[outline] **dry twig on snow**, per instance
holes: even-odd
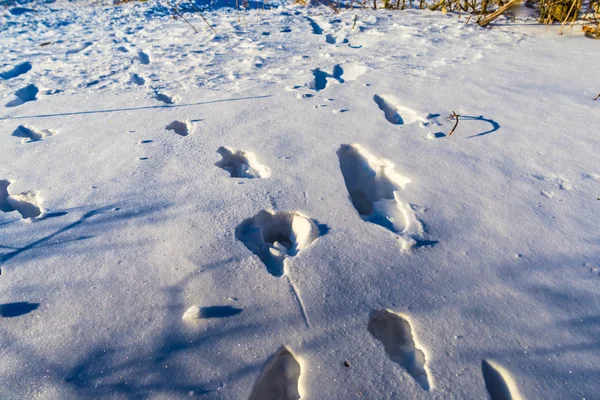
[[[456,121],[453,127],[449,133],[448,136],[452,135],[457,127],[459,122],[459,119],[460,115],[456,114],[455,111],[452,111],[452,115],[449,116],[449,119],[455,119]]]

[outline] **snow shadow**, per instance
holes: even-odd
[[[7,248],[12,250],[8,252],[0,255],[0,264],[7,263],[19,255],[19,260],[34,258],[52,253],[40,248],[51,246],[62,246],[74,242],[84,241],[103,234],[107,231],[112,224],[118,221],[133,218],[139,218],[149,214],[164,210],[165,205],[158,203],[141,210],[137,209],[123,209],[118,205],[125,206],[121,204],[111,204],[98,207],[86,212],[76,220],[61,227],[48,234],[33,240],[22,246],[18,247],[10,246],[9,243],[0,243],[0,248]],[[49,213],[50,217],[55,218],[59,222],[63,216],[70,215],[67,210],[62,210]],[[89,209],[89,207],[77,207],[69,210],[70,211],[85,208]],[[6,236],[1,237],[6,241]]]
[[[0,118],[0,120],[15,120],[22,119],[41,118],[65,116],[97,114],[119,112],[158,109],[184,107],[189,107],[201,105],[221,103],[236,101],[254,100],[272,97],[272,95],[263,95],[259,96],[254,96],[233,98],[207,101],[201,102],[183,104],[167,105],[165,104],[161,105],[143,106],[135,107],[110,109],[100,110],[78,111],[61,113],[49,114],[28,115],[24,116],[8,117]]]
[[[200,318],[225,318],[234,316],[239,314],[243,311],[242,309],[230,306],[218,306],[200,307]]]
[[[491,129],[488,130],[474,135],[469,136],[466,138],[473,138],[482,136],[495,132],[500,129],[500,125],[495,121],[492,119],[485,118],[481,115],[476,117],[474,116],[464,116],[462,115],[458,118],[462,121],[481,121],[489,123],[491,125]]]
[[[162,329],[156,333],[155,338],[150,345],[137,349],[126,346],[120,346],[114,342],[100,343],[92,350],[78,358],[64,373],[63,381],[76,391],[77,397],[93,399],[116,396],[131,399],[142,399],[151,398],[161,395],[167,398],[184,398],[208,395],[218,398],[224,388],[224,382],[230,383],[252,373],[259,367],[259,363],[242,366],[229,374],[207,379],[202,377],[213,375],[209,370],[190,371],[177,361],[182,355],[199,354],[207,365],[240,365],[240,359],[227,351],[234,348],[236,343],[247,341],[258,328],[264,327],[263,323],[249,323],[245,321],[239,321],[229,324],[219,324],[209,325],[203,330],[188,330],[181,318],[185,311],[185,292],[203,274],[235,264],[240,259],[231,257],[207,264],[188,274],[176,283],[163,289],[161,294],[164,299],[165,320]],[[239,314],[243,311],[237,307],[223,306],[213,306],[204,308],[206,314],[214,318],[223,318]],[[214,352],[214,347],[223,345],[220,352]]]
[[[4,318],[8,318],[21,316],[29,313],[35,310],[39,307],[40,303],[19,302],[0,304],[0,315]]]
[[[177,4],[177,11],[180,13],[198,15],[197,10],[203,11],[208,10],[217,10],[221,9],[236,10],[236,2],[229,0],[219,0],[208,3],[197,0],[193,0],[193,5],[188,2],[182,2]],[[144,13],[147,18],[154,18],[158,16],[165,16],[169,17],[173,15],[173,8],[164,6],[169,3],[158,2],[150,7],[146,7]],[[264,2],[256,0],[249,0],[245,2],[243,7],[240,1],[238,7],[240,11],[262,9],[266,10],[277,9],[279,5],[268,2]]]

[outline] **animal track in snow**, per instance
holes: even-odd
[[[335,79],[340,83],[344,83],[344,79],[342,77],[344,71],[339,64],[334,66],[332,74],[330,74],[317,68],[312,71],[314,78],[308,85],[311,89],[316,91],[320,91],[325,89],[327,85],[329,78]]]
[[[189,119],[184,122],[178,121],[177,120],[172,122],[168,125],[167,125],[165,129],[174,131],[177,134],[181,136],[186,136],[190,134],[192,132],[193,126],[192,122]]]
[[[0,78],[4,79],[5,80],[11,79],[23,74],[27,73],[28,71],[32,69],[32,64],[29,62],[25,62],[15,66],[11,69],[7,71],[0,73]]]
[[[277,278],[285,275],[285,267],[284,260],[288,257],[292,257],[308,247],[319,235],[319,228],[313,220],[298,213],[288,212],[271,212],[263,210],[253,217],[247,219],[238,225],[235,231],[235,236],[254,254],[258,256],[265,265],[269,273]]]
[[[301,366],[290,350],[283,346],[266,362],[261,373],[254,386],[248,400],[299,400],[300,396],[298,384],[301,373]]]
[[[150,58],[148,54],[142,51],[138,51],[137,57],[139,62],[142,64],[146,65],[150,64]]]
[[[389,95],[374,95],[373,100],[384,113],[386,119],[391,123],[397,125],[409,124],[418,121],[426,121],[418,115],[415,111],[400,105],[398,100],[394,97]]]
[[[56,133],[47,129],[42,129],[42,130],[30,126],[20,125],[12,134],[12,136],[23,138],[21,143],[25,143],[39,141],[46,137],[52,136]]]
[[[402,366],[417,382],[426,391],[430,390],[430,385],[427,372],[425,365],[426,361],[425,354],[421,349],[417,348],[415,336],[408,320],[402,316],[389,310],[376,310],[371,312],[368,324],[368,330],[372,336],[383,343],[385,351],[391,360]]]
[[[376,157],[357,144],[348,145],[344,143],[337,151],[341,169],[351,202],[363,220],[379,225],[395,233],[404,235],[406,239],[413,240],[423,235],[423,229],[411,206],[400,199],[398,192],[411,182],[408,178],[395,172],[393,163],[387,160],[383,160]]]
[[[40,206],[41,201],[38,198],[34,192],[25,192],[18,195],[10,195],[8,191],[8,187],[11,183],[6,180],[0,180],[0,211],[7,212],[11,212],[16,211],[20,213],[22,218],[25,219],[36,218],[43,214],[44,210]]]
[[[39,90],[35,85],[30,84],[16,91],[15,94],[17,98],[13,100],[6,104],[6,107],[15,107],[23,104],[30,101],[35,101]]]
[[[503,367],[492,361],[483,359],[481,367],[486,388],[492,400],[520,400],[522,398],[515,383],[508,372]]]
[[[259,163],[254,154],[240,150],[233,150],[226,147],[221,147],[216,151],[222,156],[222,160],[218,161],[215,165],[229,172],[232,178],[246,178],[250,179],[255,178],[266,178],[270,176],[270,171],[267,167]]]

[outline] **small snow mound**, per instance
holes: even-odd
[[[191,322],[195,322],[200,320],[201,318],[201,310],[199,306],[192,306],[183,314],[182,318],[184,321]]]

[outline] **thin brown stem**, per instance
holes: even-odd
[[[188,0],[188,1],[194,9],[200,16],[211,30],[216,34],[217,33],[215,30],[211,25],[206,19],[198,8],[193,4],[192,0]]]
[[[460,115],[456,114],[455,111],[452,111],[452,115],[448,118],[451,119],[455,119],[456,122],[455,123],[453,127],[449,133],[448,136],[450,136],[453,134],[457,127],[459,122],[459,119]]]
[[[178,9],[176,5],[174,5],[173,8],[174,15],[176,14],[181,18],[193,29],[195,33],[199,33],[199,32],[184,16]]]

